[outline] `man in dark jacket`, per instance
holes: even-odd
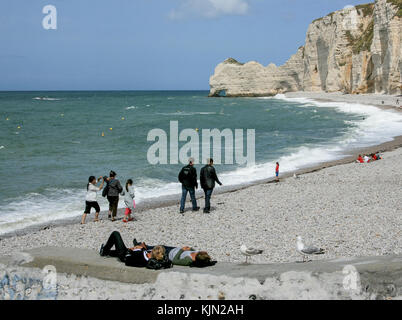
[[[213,190],[215,187],[215,183],[216,181],[219,185],[223,185],[222,184],[219,180],[216,174],[215,168],[213,166],[213,159],[207,159],[208,164],[201,169],[200,176],[200,180],[201,186],[204,191],[205,195],[205,204],[204,213],[210,213],[210,201]]]
[[[201,208],[197,206],[195,195],[195,188],[198,188],[197,176],[197,172],[193,165],[194,165],[194,159],[190,157],[188,165],[182,168],[179,174],[178,179],[182,185],[182,194],[180,206],[180,213],[183,214],[184,212],[186,197],[189,192],[192,201],[192,205],[193,211],[197,211]]]
[[[109,203],[109,212],[108,217],[112,219],[114,222],[117,214],[117,211],[119,199],[119,195],[123,190],[122,185],[121,187],[120,181],[115,178],[117,174],[113,171],[111,171],[107,180],[107,184],[106,188],[108,188],[107,194],[107,198]]]

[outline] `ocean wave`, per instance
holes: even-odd
[[[135,106],[131,106],[124,109],[129,110],[131,110],[139,108]]]
[[[348,147],[359,147],[375,145],[381,143],[392,141],[394,137],[402,134],[402,114],[393,110],[384,110],[375,106],[372,106],[363,104],[339,102],[323,102],[305,98],[288,98],[284,95],[278,95],[273,98],[276,99],[297,103],[299,107],[334,108],[339,112],[357,115],[362,115],[363,117],[355,121],[351,121],[347,124],[352,124],[355,126],[348,131],[348,136],[342,138],[344,141],[348,141],[352,137],[355,143],[352,145],[348,145]]]
[[[60,101],[63,100],[59,98],[55,98],[41,97],[35,97],[31,99],[34,99],[32,100],[48,101]]]
[[[5,149],[5,146],[0,146],[0,150],[3,149]]]
[[[156,113],[157,115],[170,116],[186,116],[203,115],[216,115],[219,113],[215,112],[187,112],[177,111],[179,112],[167,113]],[[220,113],[218,114],[222,114],[224,113]]]

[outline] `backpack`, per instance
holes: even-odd
[[[109,184],[107,184],[106,187],[105,186],[102,192],[102,197],[106,197],[108,193],[109,189]]]
[[[158,270],[163,269],[167,269],[172,267],[172,263],[168,258],[166,254],[163,259],[164,260],[158,260],[154,258],[149,259],[149,260],[146,266],[147,269]]]

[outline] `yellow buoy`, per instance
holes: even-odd
[[[113,129],[113,128],[109,128],[111,132]]]
[[[195,129],[198,133],[199,129],[198,128]]]
[[[9,118],[6,118],[6,121],[9,121]]]
[[[17,129],[21,129],[21,126],[18,126]]]
[[[120,119],[125,120],[125,118],[123,117]]]

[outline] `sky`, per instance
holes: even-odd
[[[311,21],[346,6],[371,2],[367,0],[170,0],[0,0],[0,91],[15,90],[27,91],[34,90],[209,90],[209,80],[217,64],[230,57],[242,62],[254,60],[266,65],[272,62],[281,65],[304,44],[306,31]],[[57,11],[57,29],[46,29],[43,25],[43,20],[54,27],[56,22],[47,18],[49,11],[42,13],[46,5],[52,5]]]

